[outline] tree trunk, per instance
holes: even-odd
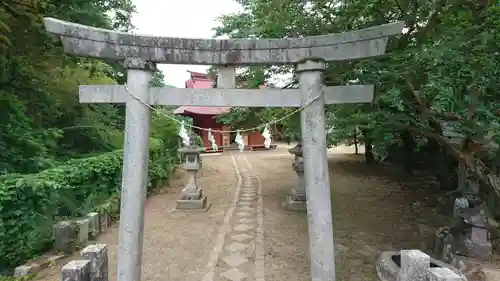
[[[410,175],[413,173],[414,161],[414,150],[416,145],[414,139],[409,130],[406,130],[401,133],[401,137],[403,142],[403,169],[406,174]]]
[[[358,155],[359,154],[358,145],[357,133],[355,129],[354,134],[354,141],[355,151],[355,155]]]
[[[372,143],[368,136],[368,132],[366,130],[362,130],[362,134],[364,139],[365,149],[365,162],[370,165],[375,164],[375,156],[374,158]]]

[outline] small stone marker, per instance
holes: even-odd
[[[89,233],[90,219],[88,218],[81,218],[76,220],[77,232],[77,241],[79,245],[84,245],[88,242],[89,238]]]
[[[90,281],[108,281],[108,252],[106,244],[96,244],[94,245],[90,245],[85,248],[81,251],[81,256],[89,260],[90,260]]]
[[[54,233],[54,249],[60,252],[66,253],[70,253],[74,252],[75,248],[75,241],[76,237],[75,228],[71,221],[61,221],[55,225],[53,229]]]
[[[100,232],[99,219],[99,214],[96,212],[92,212],[86,215],[89,220],[89,235],[91,238],[95,238],[99,233]]]
[[[61,281],[90,281],[90,270],[91,266],[89,260],[75,260],[70,262],[61,268]]]
[[[109,203],[107,203],[100,206],[102,207],[99,210],[99,229],[100,233],[104,233],[109,226],[111,222],[110,221],[110,215],[109,217],[110,208],[111,208]]]

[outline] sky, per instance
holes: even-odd
[[[148,35],[178,37],[193,38],[210,38],[214,35],[212,28],[217,26],[216,18],[222,15],[241,11],[241,6],[232,0],[216,0],[217,5],[214,5],[214,1],[204,0],[133,0],[132,2],[136,5],[137,13],[133,18],[133,23],[136,27],[135,33]],[[187,71],[205,72],[209,66],[191,65],[170,65],[162,64],[157,67],[163,72],[165,79],[165,83],[171,85],[184,89],[185,81],[191,77]]]

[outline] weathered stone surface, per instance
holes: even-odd
[[[329,178],[326,140],[325,107],[324,102],[321,98],[323,91],[323,81],[322,72],[326,66],[324,61],[315,60],[302,61],[297,67],[299,85],[302,92],[302,104],[309,104],[300,112],[301,134],[301,140],[304,157],[304,168],[306,185],[309,239],[309,246],[311,254],[311,280],[333,280],[335,275],[335,252],[333,238],[331,195],[331,187]]]
[[[37,261],[32,262],[19,266],[14,269],[14,276],[19,277],[30,275],[35,275],[44,269],[54,265],[61,260],[67,256],[64,254],[59,254],[55,255],[47,254],[40,257],[35,260]]]
[[[287,196],[287,200],[281,204],[286,210],[291,211],[307,211],[307,207],[306,190],[304,174],[304,168],[302,154],[302,147],[300,142],[293,148],[289,149],[289,153],[295,155],[295,160],[292,164],[293,169],[297,173],[298,179],[297,184],[292,187],[292,192],[291,196]]]
[[[176,205],[176,209],[181,210],[188,210],[186,211],[193,210],[207,211],[211,204],[208,200],[206,196],[204,196],[200,199],[182,200],[177,200]]]
[[[53,229],[54,231],[54,249],[58,251],[66,253],[70,253],[74,252],[76,246],[77,232],[74,224],[70,221],[61,221],[55,225]]]
[[[380,281],[396,281],[397,276],[399,275],[400,267],[393,261],[392,257],[398,254],[399,254],[399,252],[393,251],[386,251],[388,252],[383,252],[376,263],[376,268],[377,276]]]
[[[288,196],[286,201],[282,203],[283,208],[284,208],[289,211],[295,211],[302,212],[307,211],[307,204],[305,200],[296,200],[292,197],[294,196]]]
[[[88,260],[74,260],[62,267],[61,272],[61,280],[64,281],[90,281],[90,261]]]
[[[401,266],[399,278],[400,277],[399,281],[427,281],[428,270],[430,267],[430,256],[426,254],[419,250],[401,250]]]
[[[38,264],[30,264],[28,265],[24,265],[16,267],[14,271],[14,276],[16,277],[20,277],[28,275],[32,275],[38,273],[40,269],[40,265]]]
[[[96,244],[94,245],[90,245],[85,248],[81,251],[81,256],[89,260],[90,260],[90,281],[108,281],[108,252],[106,244]]]
[[[301,157],[296,157],[296,159],[294,163],[293,164],[293,168],[297,174],[298,178],[298,182],[297,183],[292,190],[292,196],[294,200],[299,201],[306,201],[306,187],[304,173],[304,167],[303,158]]]
[[[458,270],[451,265],[429,257],[429,256],[419,250],[405,250],[401,251],[388,251],[381,254],[376,264],[377,276],[380,281],[414,281],[423,280],[420,278],[429,278],[429,268],[446,268],[459,276],[461,281],[467,281],[466,277]],[[405,264],[406,271],[403,272],[396,261],[397,261],[401,264]],[[403,252],[406,257],[404,263],[402,258]],[[450,281],[455,281],[455,279],[451,279]],[[423,270],[424,267],[428,270]],[[428,266],[427,261],[429,261]]]
[[[108,203],[101,205],[98,212],[99,214],[99,225],[100,233],[101,233],[105,232],[108,227],[110,226],[111,222],[110,213],[111,207],[112,206]]]
[[[92,238],[96,238],[100,231],[99,228],[99,214],[96,212],[92,212],[86,215],[89,220],[89,237]]]
[[[225,89],[221,88],[213,89],[173,88],[149,88],[149,100],[152,105],[159,105],[178,106],[182,105],[197,106],[234,106],[241,105],[247,107],[301,107],[302,103],[300,90],[294,89],[279,89],[275,88],[261,89],[257,91],[252,89],[235,89],[231,88]],[[79,87],[79,101],[82,103],[123,103],[135,99],[126,92],[125,86],[121,85],[83,85]],[[373,101],[373,85],[352,85],[348,86],[332,86],[324,87],[324,99],[326,104],[364,103]]]
[[[132,57],[126,57],[123,63],[123,66],[127,69],[140,69],[147,70],[156,71],[157,69],[156,63],[146,60],[142,58]]]
[[[108,227],[109,227],[110,223],[109,215],[106,213],[99,213],[99,231],[100,233],[104,233]]]
[[[431,268],[429,269],[428,280],[431,281],[464,281],[462,278],[451,270],[447,268]]]
[[[46,30],[54,34],[61,35],[65,52],[75,55],[104,58],[123,59],[129,57],[142,58],[157,63],[180,64],[222,65],[227,64],[239,65],[250,64],[285,64],[296,63],[307,57],[318,57],[328,61],[344,60],[381,55],[385,52],[388,36],[400,34],[404,26],[404,22],[398,22],[345,33],[298,38],[278,39],[240,39],[236,40],[226,39],[197,39],[144,36],[102,29],[66,22],[51,18],[44,18]]]
[[[75,221],[77,229],[76,228],[77,234],[77,243],[80,245],[84,245],[88,242],[89,238],[89,233],[90,219],[88,218],[81,218]]]

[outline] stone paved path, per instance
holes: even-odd
[[[258,177],[254,175],[251,165],[247,160],[245,154],[235,154],[235,156],[231,156],[235,164],[238,180],[233,198],[224,219],[224,223],[217,236],[215,246],[211,254],[207,267],[209,271],[202,281],[227,280],[236,281],[247,280],[264,281],[264,261],[262,195],[262,186]]]

